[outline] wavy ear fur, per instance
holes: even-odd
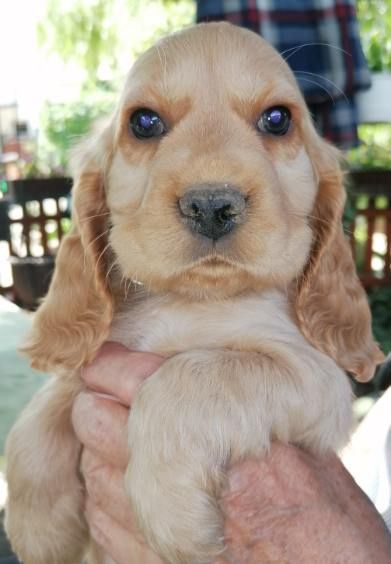
[[[337,150],[321,139],[309,152],[319,178],[319,189],[311,221],[314,234],[312,252],[298,286],[298,291],[294,298],[294,305],[302,333],[315,347],[331,356],[341,367],[355,376],[357,380],[366,381],[372,377],[377,363],[381,362],[384,356],[373,339],[371,327],[371,315],[365,292],[357,276],[354,262],[349,244],[344,235],[342,225],[342,217],[345,201],[345,191],[343,185],[343,176],[340,166],[340,156]]]
[[[55,272],[47,295],[34,317],[32,330],[28,340],[22,350],[30,356],[33,367],[46,372],[61,368],[73,370],[91,360],[101,344],[106,338],[112,318],[112,300],[106,277],[106,261],[108,217],[104,192],[104,165],[110,157],[111,135],[108,127],[99,136],[95,135],[89,139],[78,149],[74,187],[72,193],[73,203],[71,232],[62,241],[56,260]]]

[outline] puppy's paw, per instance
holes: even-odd
[[[223,520],[214,495],[210,477],[207,483],[202,483],[202,472],[185,465],[173,464],[168,470],[164,464],[159,467],[151,466],[142,454],[135,457],[128,469],[126,479],[127,489],[141,529],[149,545],[166,561],[171,564],[209,564],[223,549]]]
[[[132,404],[129,420],[128,437],[131,456],[126,478],[126,486],[141,529],[152,548],[170,564],[209,564],[223,549],[223,520],[217,502],[224,484],[225,469],[229,463],[249,455],[259,456],[268,448],[271,425],[267,410],[260,408],[256,398],[262,398],[263,385],[258,375],[258,355],[248,357],[233,351],[190,351],[173,357],[165,362],[154,375],[144,383]],[[243,370],[247,370],[246,385],[243,385]]]
[[[205,355],[193,354],[175,356],[166,362],[153,376],[144,383],[132,405],[129,418],[128,437],[131,457],[126,476],[126,488],[139,525],[148,543],[163,559],[171,564],[209,564],[223,549],[223,520],[217,502],[224,479],[224,469],[230,457],[230,441],[228,427],[224,422],[227,399],[211,401],[209,396],[218,397],[212,378],[202,389],[196,371],[207,375]]]

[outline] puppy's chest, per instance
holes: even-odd
[[[109,339],[121,343],[132,350],[147,351],[168,355],[184,351],[197,349],[228,348],[243,350],[258,350],[260,345],[270,342],[302,343],[304,339],[289,316],[286,298],[278,292],[269,292],[261,296],[241,297],[220,302],[194,303],[189,304],[168,296],[160,296],[137,298],[115,316]]]

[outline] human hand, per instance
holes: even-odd
[[[287,564],[322,562],[365,564],[389,564],[391,551],[390,539],[379,516],[369,501],[354,482],[334,454],[320,459],[292,446],[272,444],[270,455],[258,461],[248,460],[233,468],[229,474],[229,485],[220,502],[225,518],[225,532],[227,551],[214,564],[236,563],[283,562]],[[84,447],[82,466],[88,493],[86,515],[94,538],[118,564],[140,563],[147,564],[158,564],[162,561],[146,546],[134,523],[123,486],[124,472],[128,462],[126,439],[128,408],[140,383],[157,369],[164,360],[156,355],[130,352],[119,345],[111,343],[105,345],[92,365],[86,368],[83,378],[90,390],[116,397],[117,401],[88,392],[81,393],[75,403],[73,419],[76,432]]]
[[[86,506],[86,516],[92,537],[117,564],[162,564],[160,558],[147,547],[135,524],[130,506],[124,490],[124,474],[129,459],[126,439],[128,411],[139,385],[159,367],[165,359],[153,354],[131,352],[117,343],[105,343],[92,364],[84,369],[83,378],[89,391],[81,392],[75,400],[72,416],[75,431],[84,448],[82,453],[81,468],[85,481],[87,493]]]
[[[229,484],[222,498],[221,505],[225,518],[225,536],[227,551],[215,564],[238,563],[254,564],[275,562],[287,564],[308,564],[329,562],[335,564],[391,564],[391,538],[382,519],[372,504],[355,482],[335,454],[318,457],[292,446],[274,443],[268,456],[260,460],[247,460],[233,468],[229,474]]]

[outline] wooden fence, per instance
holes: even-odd
[[[356,262],[359,275],[364,286],[368,289],[378,287],[391,286],[391,269],[390,265],[391,253],[391,170],[377,170],[375,171],[360,171],[351,173],[351,199],[355,211],[355,215],[351,229],[351,239],[353,252]]]

